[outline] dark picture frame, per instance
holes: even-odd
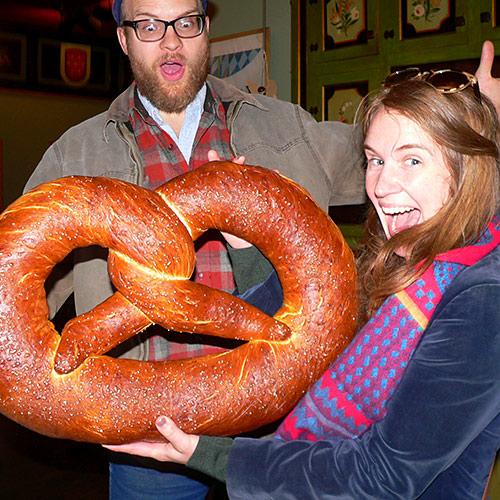
[[[78,89],[99,94],[109,93],[111,86],[111,49],[104,47],[92,45],[67,43],[52,39],[40,38],[38,42],[37,61],[37,80],[40,86],[47,87],[58,91],[68,89],[74,90]],[[74,70],[75,75],[72,79],[68,74],[69,63],[65,65],[65,59],[69,59],[71,50],[78,51],[86,56],[82,61],[82,65],[88,65],[83,69],[84,77],[79,79],[80,73],[78,69]]]
[[[26,36],[19,34],[6,33],[0,32],[0,83],[19,82],[26,82],[27,53],[26,44],[27,46]]]

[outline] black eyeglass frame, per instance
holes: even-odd
[[[190,39],[195,38],[201,35],[205,29],[206,23],[206,15],[202,14],[195,14],[181,17],[171,21],[165,21],[165,20],[150,18],[152,19],[142,19],[134,21],[126,20],[122,21],[121,25],[123,26],[132,27],[139,41],[148,42],[156,42],[162,40],[165,36],[167,32],[168,27],[171,26],[178,37],[184,39]],[[137,25],[142,22],[156,22],[163,23],[165,28],[162,36],[156,39],[152,40],[145,40],[141,39],[137,30]],[[189,19],[192,18],[197,18],[201,20],[200,32],[195,35],[189,36],[182,35],[178,33],[175,24],[179,21],[185,19]]]
[[[478,81],[475,76],[465,71],[453,69],[425,70],[425,71],[417,67],[410,67],[391,73],[382,83],[383,88],[389,88],[403,81],[418,79],[426,81],[442,93],[451,94],[467,90],[468,89],[472,89],[476,98],[481,102],[481,95]],[[455,82],[457,86],[444,87],[440,87],[433,84],[432,79],[442,75],[452,73],[466,78],[467,82],[463,83]],[[391,82],[392,78],[396,81]]]

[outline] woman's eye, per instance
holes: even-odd
[[[384,161],[378,158],[368,158],[367,161],[368,166],[380,166],[384,165]]]
[[[405,162],[407,165],[414,166],[421,164],[421,161],[415,158],[409,158],[405,160]]]

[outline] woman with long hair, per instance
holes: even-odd
[[[494,106],[478,90],[474,76],[459,72],[422,72],[414,70],[389,76],[380,92],[367,104],[362,123],[366,161],[366,191],[371,202],[366,227],[366,243],[359,257],[361,306],[360,316],[367,320],[348,348],[319,379],[280,426],[274,439],[219,438],[184,434],[167,417],[160,417],[156,425],[168,441],[160,444],[143,443],[121,446],[116,449],[182,463],[226,481],[230,499],[432,499],[482,499],[494,455],[500,447],[500,188],[498,121]]]

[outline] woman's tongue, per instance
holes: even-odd
[[[391,236],[402,231],[419,223],[420,211],[415,209],[409,211],[401,213],[388,216],[388,225]]]
[[[176,81],[182,78],[184,71],[185,67],[182,61],[169,61],[161,65],[161,70],[165,78],[170,81]]]

